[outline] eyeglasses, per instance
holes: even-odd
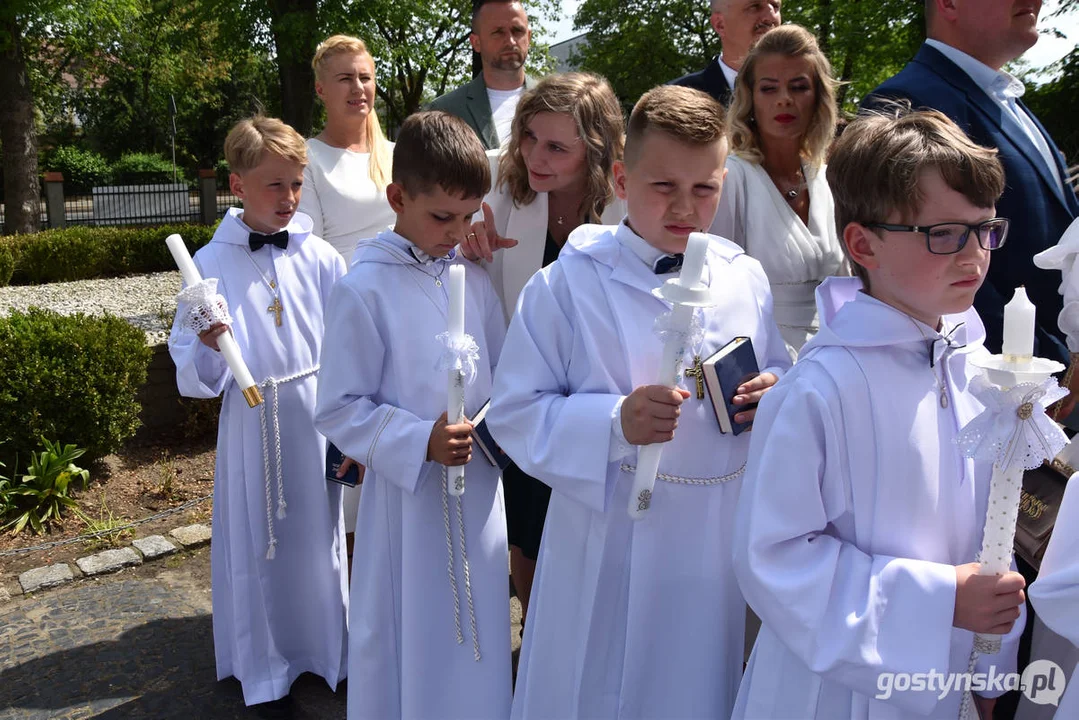
[[[941,223],[925,226],[903,225],[884,223],[864,223],[865,227],[897,232],[916,232],[924,235],[927,248],[932,254],[945,255],[958,253],[965,247],[971,232],[976,232],[980,247],[990,251],[1000,248],[1006,241],[1010,222],[1004,218],[994,218],[978,224],[950,223]]]

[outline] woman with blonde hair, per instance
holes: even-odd
[[[318,46],[312,62],[316,77],[315,91],[326,107],[326,124],[321,133],[307,142],[309,161],[304,173],[304,184],[299,210],[311,216],[314,222],[313,232],[331,244],[349,261],[359,241],[372,237],[393,223],[394,215],[386,200],[385,190],[390,181],[392,161],[392,145],[384,136],[375,109],[375,68],[373,58],[361,39],[344,35],[333,35]]]
[[[466,257],[482,259],[503,304],[507,319],[512,316],[521,290],[534,273],[556,260],[570,233],[584,223],[618,224],[624,215],[624,203],[614,196],[613,163],[621,159],[624,141],[624,119],[617,99],[607,80],[594,74],[574,72],[546,77],[523,95],[517,107],[509,140],[502,152],[492,151],[487,154],[496,168],[494,186],[485,203],[483,221],[476,222],[462,249]],[[527,608],[551,488],[510,465],[503,477],[513,582],[523,608]]]
[[[766,33],[750,52],[736,80],[734,98],[728,114],[730,152],[721,200],[711,232],[734,242],[762,264],[772,287],[776,322],[793,356],[819,328],[815,300],[815,288],[828,276],[849,274],[836,230],[832,197],[825,177],[825,157],[835,134],[838,113],[832,68],[811,33],[798,25],[783,25]]]

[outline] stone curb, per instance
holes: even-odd
[[[211,542],[211,527],[206,524],[194,524],[173,529],[169,533],[171,540],[161,535],[154,535],[134,540],[129,545],[78,558],[72,563],[63,562],[31,569],[19,574],[17,584],[0,587],[0,604],[8,601],[14,597],[68,584],[81,577],[92,577],[143,564],[143,562],[169,556],[182,549],[191,550]]]

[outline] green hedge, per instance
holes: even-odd
[[[16,311],[0,319],[0,357],[5,359],[0,381],[0,459],[12,469],[17,454],[21,468],[29,458],[29,453],[39,447],[42,438],[58,438],[86,449],[91,459],[115,452],[138,429],[140,407],[135,394],[145,382],[152,351],[147,347],[143,331],[114,316],[94,317],[81,314],[66,316],[36,308],[24,313]]]
[[[151,227],[85,227],[79,226],[0,238],[0,287],[9,284],[23,285],[113,277],[130,274],[175,270],[176,266],[165,244],[165,238],[172,233],[180,233],[191,253],[209,242],[215,227],[199,225],[176,225]]]

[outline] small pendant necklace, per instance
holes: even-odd
[[[439,260],[443,260],[440,268],[437,274],[433,274],[426,271],[418,260],[413,267],[418,270],[423,274],[434,279],[434,283],[436,287],[442,287],[441,277],[449,263],[440,257]]]
[[[256,270],[260,278],[269,290],[273,297],[273,303],[267,307],[266,311],[274,314],[274,323],[276,327],[282,327],[282,314],[284,307],[280,301],[280,297],[276,288],[276,282],[268,277],[262,270],[248,249],[244,248],[244,253]]]
[[[942,364],[940,375],[938,378],[935,368],[934,346],[935,341],[928,338],[918,323],[912,318],[908,316],[926,342],[929,355],[930,365],[931,372],[938,386],[939,392],[939,404],[942,409],[947,409],[949,406],[949,400],[947,392],[947,388],[944,377],[944,368]]]

